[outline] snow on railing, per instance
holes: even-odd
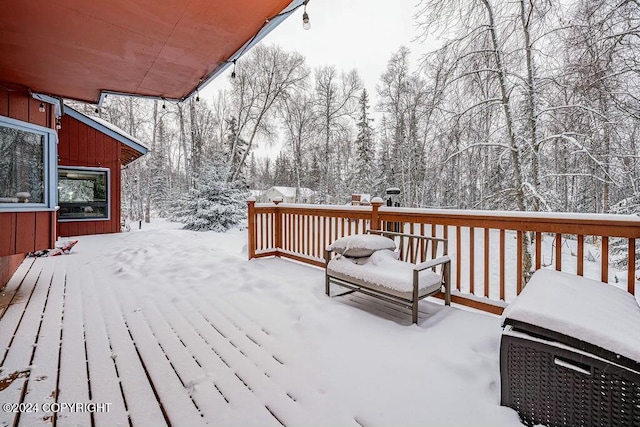
[[[497,313],[520,292],[533,271],[542,268],[550,268],[596,279],[620,287],[635,295],[640,272],[636,271],[637,240],[640,236],[640,217],[619,215],[518,212],[473,211],[383,207],[380,199],[369,206],[345,206],[271,203],[257,204],[251,199],[248,203],[248,259],[269,256],[285,257],[324,268],[324,249],[337,238],[347,235],[366,232],[368,228],[446,238],[452,263],[451,276],[454,302]],[[434,255],[405,241],[399,251],[409,254],[418,251],[423,260]],[[618,259],[626,259],[626,269],[619,271],[608,262],[614,250]]]

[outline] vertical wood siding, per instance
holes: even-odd
[[[110,220],[58,222],[59,236],[72,236],[120,232],[121,175],[120,142],[65,114],[62,118],[61,128],[59,132],[59,142],[58,151],[59,155],[58,164],[62,166],[98,167],[110,169]]]
[[[26,252],[53,247],[56,235],[55,224],[55,212],[43,211],[45,212],[0,212],[0,288],[3,287],[24,258]],[[45,103],[45,113],[39,111],[40,102],[30,97],[27,89],[19,88],[8,88],[0,84],[0,115],[25,122],[51,128],[55,127],[54,106]]]

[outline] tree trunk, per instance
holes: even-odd
[[[507,88],[506,73],[504,67],[502,56],[502,51],[499,44],[498,39],[495,20],[494,21],[493,9],[488,0],[481,0],[486,8],[489,20],[489,29],[494,50],[493,54],[495,58],[502,99],[502,105],[505,116],[507,132],[511,151],[511,157],[514,170],[515,190],[516,203],[519,210],[524,212],[526,209],[525,198],[521,168],[521,159],[520,150],[513,127],[513,117],[510,105],[509,92],[509,88]],[[522,244],[523,250],[523,276],[526,283],[531,275],[532,260],[530,251],[528,234],[524,233]]]
[[[523,33],[526,56],[527,78],[527,113],[529,124],[530,145],[533,152],[531,158],[532,186],[534,190],[534,195],[531,207],[533,211],[539,211],[540,203],[539,196],[540,181],[539,162],[539,144],[537,136],[537,113],[536,108],[533,54],[533,48],[531,40],[530,28],[532,13],[532,5],[530,5],[530,9],[527,13],[525,6],[525,0],[520,0],[520,15]]]
[[[184,154],[185,175],[186,183],[185,187],[187,191],[192,188],[191,183],[191,174],[190,161],[188,157],[189,153],[187,147],[184,112],[182,103],[178,103],[178,113],[180,133],[180,138],[182,150]]]
[[[200,172],[201,164],[202,143],[200,135],[200,131],[198,127],[198,123],[195,106],[195,101],[193,97],[189,100],[189,108],[191,128],[191,171],[192,179],[191,188],[195,187]]]

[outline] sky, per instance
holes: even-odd
[[[307,7],[311,22],[311,30],[305,31],[302,27],[302,9],[300,9],[266,37],[264,41],[268,43],[276,43],[287,49],[295,50],[306,56],[308,64],[312,67],[335,64],[338,69],[350,70],[354,68],[358,70],[369,91],[374,94],[377,81],[385,69],[388,60],[403,44],[412,48],[412,40],[415,36],[415,28],[413,18],[415,0],[400,0],[392,3],[387,0],[311,0]]]
[[[304,30],[302,26],[302,6],[263,39],[262,43],[277,44],[287,50],[297,51],[305,56],[307,63],[312,69],[323,65],[335,65],[339,71],[357,69],[370,96],[372,110],[377,102],[376,85],[390,58],[403,45],[409,47],[415,64],[420,54],[428,50],[428,45],[413,41],[417,33],[413,17],[418,0],[398,0],[394,2],[387,0],[310,0],[307,6],[311,24],[310,30]],[[226,72],[210,84],[201,92],[206,96],[214,93],[219,89],[228,87],[229,68]],[[256,155],[263,155],[260,148]]]

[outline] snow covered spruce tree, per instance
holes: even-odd
[[[246,206],[245,201],[248,194],[243,183],[239,181],[227,181],[231,172],[229,166],[221,161],[212,161],[205,164],[199,173],[195,187],[186,193],[172,204],[170,219],[184,224],[185,229],[197,231],[212,231],[223,232],[238,224],[246,215]]]
[[[369,116],[369,99],[366,89],[363,89],[362,93],[359,99],[359,120],[357,124],[358,134],[355,143],[356,150],[355,173],[352,179],[353,181],[351,187],[363,193],[372,193],[374,185],[374,174],[373,169],[375,153],[373,130],[371,124],[372,120]]]

